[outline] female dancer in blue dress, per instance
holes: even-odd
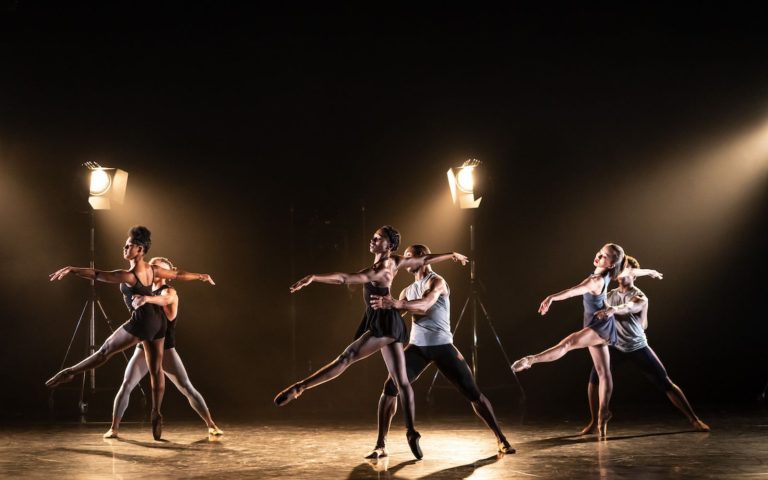
[[[289,386],[274,398],[275,405],[282,406],[300,396],[305,390],[329,381],[343,373],[350,365],[380,350],[389,373],[397,386],[404,409],[407,431],[406,435],[409,446],[416,458],[423,458],[418,443],[420,436],[414,427],[414,397],[407,375],[402,344],[408,340],[407,331],[403,318],[397,310],[391,309],[374,310],[370,305],[371,295],[386,296],[399,269],[404,268],[417,269],[425,265],[451,259],[466,264],[468,258],[458,253],[429,254],[417,257],[404,257],[394,254],[400,242],[400,234],[392,226],[383,226],[374,233],[369,245],[369,250],[374,256],[373,265],[355,273],[333,273],[308,275],[292,285],[290,291],[295,292],[314,282],[330,284],[365,284],[364,297],[366,312],[357,330],[354,341],[333,361],[306,378]]]
[[[162,418],[160,411],[164,389],[164,378],[162,367],[166,321],[158,306],[151,304],[144,304],[137,308],[132,305],[133,295],[152,295],[151,285],[156,278],[188,281],[197,280],[214,284],[210,275],[177,270],[173,271],[149,264],[143,259],[151,245],[151,233],[145,226],[135,226],[129,230],[129,235],[123,248],[123,257],[129,262],[130,268],[126,270],[103,271],[92,268],[66,266],[49,275],[51,281],[60,280],[71,273],[83,278],[108,283],[119,283],[126,304],[131,314],[131,318],[112,334],[95,353],[73,366],[63,369],[47,381],[46,385],[51,388],[70,381],[77,375],[91,369],[99,367],[116,354],[141,342],[144,346],[145,354],[150,376],[152,392],[152,431],[154,439],[159,440],[162,432]]]
[[[165,374],[188,400],[190,405],[206,424],[209,435],[218,436],[224,433],[214,422],[204,399],[191,382],[181,358],[176,349],[176,331],[179,297],[176,290],[168,284],[168,280],[157,277],[152,286],[153,296],[134,295],[132,304],[136,309],[147,303],[161,307],[167,321],[162,366]],[[109,430],[104,434],[104,438],[117,438],[120,422],[128,406],[131,393],[138,383],[148,372],[148,368],[143,350],[143,344],[139,343],[126,367],[123,381],[114,400],[112,423]],[[154,257],[149,261],[149,265],[155,265],[168,270],[176,270],[171,261],[164,257]]]
[[[512,369],[516,372],[529,368],[535,363],[556,361],[571,350],[588,347],[599,379],[599,387],[598,432],[601,437],[605,437],[607,433],[607,423],[610,419],[609,403],[612,392],[612,381],[608,345],[616,343],[616,328],[613,316],[597,317],[595,313],[605,308],[606,293],[610,280],[616,278],[622,272],[625,262],[625,254],[623,248],[616,244],[608,243],[597,252],[593,264],[595,268],[593,273],[576,286],[546,297],[541,303],[538,310],[541,315],[545,315],[553,302],[581,295],[584,307],[583,328],[565,338],[556,345],[538,354],[523,357],[512,364]]]

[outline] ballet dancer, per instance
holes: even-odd
[[[703,432],[708,432],[711,428],[697,416],[681,389],[671,381],[664,366],[649,345],[645,332],[648,325],[647,315],[649,302],[647,297],[634,283],[636,278],[653,271],[641,269],[638,261],[634,257],[626,256],[627,266],[626,273],[617,277],[618,287],[608,292],[606,300],[607,307],[594,314],[601,319],[613,315],[616,323],[617,341],[615,345],[610,346],[611,368],[626,361],[633,363],[659,389],[664,392],[673,405],[684,414],[695,430]],[[589,423],[580,434],[589,434],[595,432],[595,417],[597,406],[597,394],[599,379],[593,366],[588,383],[588,400],[591,418]],[[663,278],[657,271],[653,278]]]
[[[405,257],[394,254],[400,244],[400,233],[388,224],[377,230],[370,241],[369,250],[374,256],[373,265],[355,273],[332,273],[308,275],[291,285],[290,290],[293,294],[311,283],[340,284],[364,284],[364,299],[366,311],[355,335],[355,339],[337,358],[308,377],[286,388],[274,398],[275,405],[282,406],[300,396],[305,390],[329,381],[343,373],[352,364],[380,350],[388,370],[402,398],[407,430],[406,437],[410,448],[416,458],[420,459],[423,455],[419,446],[420,435],[414,428],[414,415],[415,411],[413,393],[405,368],[403,344],[407,339],[407,331],[403,318],[397,310],[389,309],[374,310],[370,305],[371,295],[386,296],[397,272],[402,268],[419,268],[424,265],[451,259],[464,265],[468,261],[466,256],[456,253],[431,254],[419,257]]]
[[[493,432],[497,441],[498,453],[516,453],[501,431],[489,400],[480,392],[466,360],[454,345],[450,325],[450,289],[446,281],[432,269],[431,264],[416,268],[406,268],[414,277],[415,281],[403,290],[397,300],[390,296],[371,295],[371,306],[375,309],[393,309],[413,314],[409,343],[404,352],[408,380],[412,384],[428,366],[434,363],[439,371],[469,400],[475,412]],[[385,383],[378,405],[378,436],[374,450],[365,458],[376,459],[388,456],[386,438],[397,407],[397,389],[391,377]],[[403,255],[407,258],[424,256],[431,253],[426,245],[416,244],[407,248]]]
[[[598,397],[599,401],[598,418],[598,433],[602,439],[607,435],[607,424],[611,417],[609,404],[613,386],[610,368],[610,359],[608,345],[616,343],[616,329],[614,317],[610,315],[600,318],[594,314],[605,307],[606,293],[610,280],[617,277],[624,269],[625,255],[622,247],[613,243],[607,243],[597,253],[593,262],[595,268],[593,273],[576,286],[546,297],[541,303],[538,310],[541,315],[545,315],[553,302],[581,295],[583,299],[584,312],[582,329],[566,337],[556,345],[538,354],[526,356],[513,363],[512,368],[516,373],[529,368],[535,363],[556,361],[571,350],[588,347],[599,381]]]
[[[66,266],[49,275],[50,281],[60,280],[71,273],[82,278],[109,283],[119,283],[126,305],[131,313],[131,318],[108,337],[100,348],[93,354],[75,365],[65,368],[46,381],[46,386],[53,388],[70,381],[78,374],[99,367],[116,354],[141,342],[144,346],[145,356],[149,371],[152,393],[152,407],[151,420],[153,437],[158,441],[162,436],[162,416],[160,412],[164,390],[164,378],[162,367],[166,321],[159,308],[153,304],[145,304],[137,308],[133,307],[132,300],[134,295],[152,296],[151,286],[156,277],[167,279],[188,281],[199,280],[214,285],[213,279],[207,274],[193,273],[180,270],[173,271],[150,265],[143,259],[151,245],[151,233],[144,225],[130,228],[129,235],[123,248],[123,258],[129,262],[130,269],[126,270],[103,271],[92,268]]]

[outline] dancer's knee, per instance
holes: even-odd
[[[383,392],[382,393],[387,396],[396,397],[399,392],[398,387],[395,382],[395,381],[390,378],[384,384]]]
[[[336,359],[336,363],[344,367],[348,366],[356,360],[358,355],[358,351],[352,348],[348,348]]]

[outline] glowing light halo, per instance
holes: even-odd
[[[90,187],[90,195],[99,196],[106,194],[109,190],[111,188],[112,182],[110,175],[102,168],[91,170]]]

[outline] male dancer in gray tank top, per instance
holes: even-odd
[[[412,322],[409,344],[405,350],[406,370],[409,379],[412,383],[433,361],[441,373],[470,401],[475,412],[488,426],[497,438],[498,451],[502,453],[511,453],[515,452],[501,431],[489,400],[479,391],[468,365],[454,344],[450,328],[450,290],[444,279],[433,271],[430,265],[407,270],[414,275],[416,281],[401,292],[398,301],[390,296],[372,296],[371,305],[374,309],[397,309],[412,313]],[[390,377],[386,382],[378,406],[378,436],[375,448],[366,458],[374,459],[387,456],[386,437],[393,417],[397,408],[397,388]],[[417,244],[407,248],[404,257],[421,256],[431,253],[427,246]]]
[[[648,298],[634,283],[635,278],[641,274],[631,272],[644,272],[635,258],[627,256],[627,275],[618,277],[619,287],[608,292],[606,300],[607,308],[599,311],[594,314],[601,318],[613,315],[616,321],[617,339],[616,345],[610,347],[611,367],[626,361],[634,363],[650,381],[663,391],[675,407],[679,409],[697,431],[709,431],[710,427],[697,417],[681,389],[670,380],[663,365],[649,345],[644,331],[647,327]],[[590,423],[580,432],[583,434],[595,433],[595,416],[597,409],[597,393],[599,380],[593,366],[588,385],[588,395],[591,417]]]

